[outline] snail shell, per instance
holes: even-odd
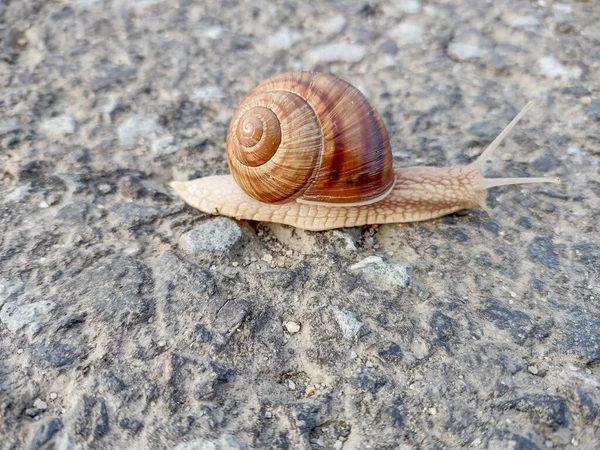
[[[248,195],[264,203],[283,203],[293,201],[311,204],[359,205],[374,203],[387,196],[394,186],[395,182],[391,149],[387,132],[379,115],[360,91],[339,78],[328,74],[312,72],[288,72],[266,80],[248,94],[236,111],[230,125],[226,143],[228,162],[235,181]]]

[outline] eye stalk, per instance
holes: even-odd
[[[494,154],[501,143],[526,113],[530,109],[536,104],[535,100],[531,100],[526,105],[483,152],[472,165],[478,169],[483,173],[485,164]],[[518,178],[485,178],[476,184],[476,190],[486,190],[492,187],[519,184],[546,183],[550,183],[561,184],[560,178],[538,177],[522,177]]]

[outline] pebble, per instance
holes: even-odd
[[[394,262],[388,262],[379,256],[370,256],[351,266],[350,270],[355,272],[358,271],[362,272],[366,278],[380,285],[383,283],[389,287],[402,287],[406,288],[410,286],[411,282],[410,272],[412,268],[409,264]]]
[[[10,331],[14,333],[26,326],[29,325],[46,320],[51,312],[55,307],[55,303],[48,301],[44,301],[21,305],[15,302],[10,302],[5,304],[0,312],[0,319]]]
[[[335,308],[333,312],[336,320],[342,332],[343,337],[348,340],[352,340],[356,338],[364,324],[357,318],[355,314],[348,310],[344,309]]]
[[[32,408],[27,408],[24,410],[24,414],[29,417],[36,417],[39,415],[40,411],[40,410],[34,407]]]
[[[528,372],[534,375],[537,375],[539,372],[537,366],[533,365],[529,365],[531,366],[528,366]]]
[[[245,450],[246,447],[240,443],[238,439],[231,435],[226,435],[217,440],[201,439],[190,441],[182,442],[175,447],[174,450]]]
[[[271,35],[267,41],[268,47],[274,51],[287,50],[297,43],[301,41],[303,37],[302,33],[296,31],[284,26]]]
[[[233,300],[228,302],[220,309],[214,322],[214,329],[219,333],[225,336],[229,336],[239,328],[247,316],[251,313],[252,307],[246,300]]]
[[[436,408],[433,407],[428,409],[428,413],[431,415],[436,415],[437,413],[437,412]]]
[[[49,394],[49,398],[52,400],[53,400],[57,399],[58,395],[56,392],[52,392]]]
[[[349,251],[356,251],[357,249],[356,243],[352,236],[342,231],[338,230],[333,230],[332,233],[335,237],[345,242],[345,249]]]
[[[199,88],[194,91],[192,95],[192,100],[200,104],[209,103],[214,101],[219,100],[225,97],[225,95],[222,90],[218,86],[214,85],[207,85]]]
[[[205,222],[195,229],[188,232],[183,235],[180,241],[181,245],[190,253],[196,253],[204,251],[230,251],[242,239],[242,233],[240,227],[234,220],[224,217],[218,217]]]
[[[343,448],[344,442],[337,439],[333,446],[333,449],[336,450],[341,450]]]
[[[40,129],[49,137],[54,138],[59,138],[64,136],[73,134],[76,129],[76,124],[75,120],[71,117],[67,115],[62,115],[49,119],[48,119],[41,123]]]
[[[423,28],[419,25],[415,23],[411,22],[402,22],[395,27],[391,30],[390,35],[394,38],[400,43],[404,45],[417,44],[423,42]]]
[[[378,47],[379,51],[385,54],[394,55],[398,53],[399,48],[395,41],[391,40],[392,39],[388,39],[383,42]]]
[[[333,15],[335,16],[328,17],[321,20],[316,24],[317,28],[324,34],[327,36],[332,36],[336,35],[342,31],[346,25],[347,21],[345,17],[341,15]]]
[[[305,395],[309,397],[313,395],[316,391],[316,390],[315,386],[308,386],[305,390]]]
[[[579,79],[582,73],[581,69],[578,67],[569,67],[565,66],[552,56],[539,58],[537,62],[541,74],[549,78],[578,79]]]
[[[99,3],[103,1],[104,0],[63,0],[63,2],[76,7],[89,7],[97,3]]]
[[[359,356],[358,355],[355,351],[351,351],[350,353],[350,357],[351,359],[355,359]]]
[[[584,105],[590,105],[591,101],[592,103],[592,99],[591,97],[586,95],[580,98],[580,103]]]
[[[112,94],[105,100],[105,102],[101,108],[101,115],[103,122],[110,125],[114,121],[115,114],[121,105],[121,99],[118,95]]]
[[[552,3],[552,8],[555,13],[568,15],[567,14],[572,14],[572,6],[567,4],[561,3]]]
[[[0,279],[0,308],[8,300],[15,299],[18,295],[22,293],[23,289],[23,283],[7,279]]]
[[[407,14],[418,14],[421,10],[421,5],[420,1],[416,0],[397,0],[392,3],[399,9],[399,10]]]
[[[40,399],[41,398],[36,398],[33,404],[33,406],[41,411],[45,411],[47,408],[47,403]]]
[[[162,131],[162,128],[155,118],[142,115],[134,115],[127,118],[118,128],[117,132],[119,139],[123,142],[131,142],[140,138],[144,138]]]
[[[214,26],[209,26],[205,28],[201,31],[202,35],[210,39],[218,39],[223,34],[224,30],[222,26],[218,25],[212,25]]]
[[[308,52],[308,59],[313,64],[323,63],[342,62],[353,63],[361,61],[367,55],[367,50],[365,46],[357,44],[341,43],[334,43],[316,47]]]
[[[462,42],[452,42],[448,47],[448,55],[454,60],[460,62],[466,62],[476,60],[481,58],[485,56],[487,52],[482,48],[477,45],[472,43]]]
[[[8,135],[8,134],[21,132],[23,128],[21,124],[17,121],[13,119],[6,120],[0,121],[0,136]]]
[[[290,390],[294,390],[296,389],[296,385],[292,380],[288,380],[288,387]]]
[[[267,253],[262,256],[261,260],[267,263],[271,263],[273,260],[274,259],[273,256]]]
[[[172,135],[167,135],[162,137],[155,139],[152,145],[152,150],[155,154],[160,155],[166,155],[174,153],[178,151],[179,147],[176,143],[176,138]]]
[[[274,416],[273,415],[271,411],[266,411],[264,414],[264,418],[266,419],[270,419]]]
[[[294,334],[299,332],[301,328],[300,326],[301,325],[297,323],[292,321],[289,321],[285,323],[285,327],[289,334]]]
[[[519,16],[510,21],[510,26],[514,28],[524,29],[530,31],[534,31],[540,25],[540,21],[536,17],[532,16]]]

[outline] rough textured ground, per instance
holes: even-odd
[[[600,98],[600,9],[596,1],[425,0],[308,2],[108,0],[0,0],[0,447],[4,449],[310,449],[597,448],[600,437]],[[389,127],[396,164],[460,165],[471,161],[530,98],[539,98],[539,105],[517,128],[487,172],[499,176],[561,176],[564,185],[496,188],[491,191],[492,220],[481,209],[425,223],[311,233],[280,226],[212,218],[188,208],[169,191],[168,182],[227,172],[224,143],[228,121],[243,95],[266,77],[289,69],[329,70],[356,85],[370,97]]]

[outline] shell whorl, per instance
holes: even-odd
[[[331,75],[312,72],[289,72],[269,79],[262,83],[247,96],[234,114],[227,138],[227,157],[233,177],[242,189],[257,200],[267,203],[279,203],[295,200],[307,203],[353,204],[369,203],[380,199],[390,191],[395,182],[390,145],[385,127],[379,116],[362,93],[347,83]]]
[[[263,164],[269,160],[277,150],[281,142],[281,125],[275,113],[269,109],[262,107],[257,107],[249,110],[240,118],[236,131],[236,136],[240,144],[236,155],[239,160],[245,164],[254,167]]]

